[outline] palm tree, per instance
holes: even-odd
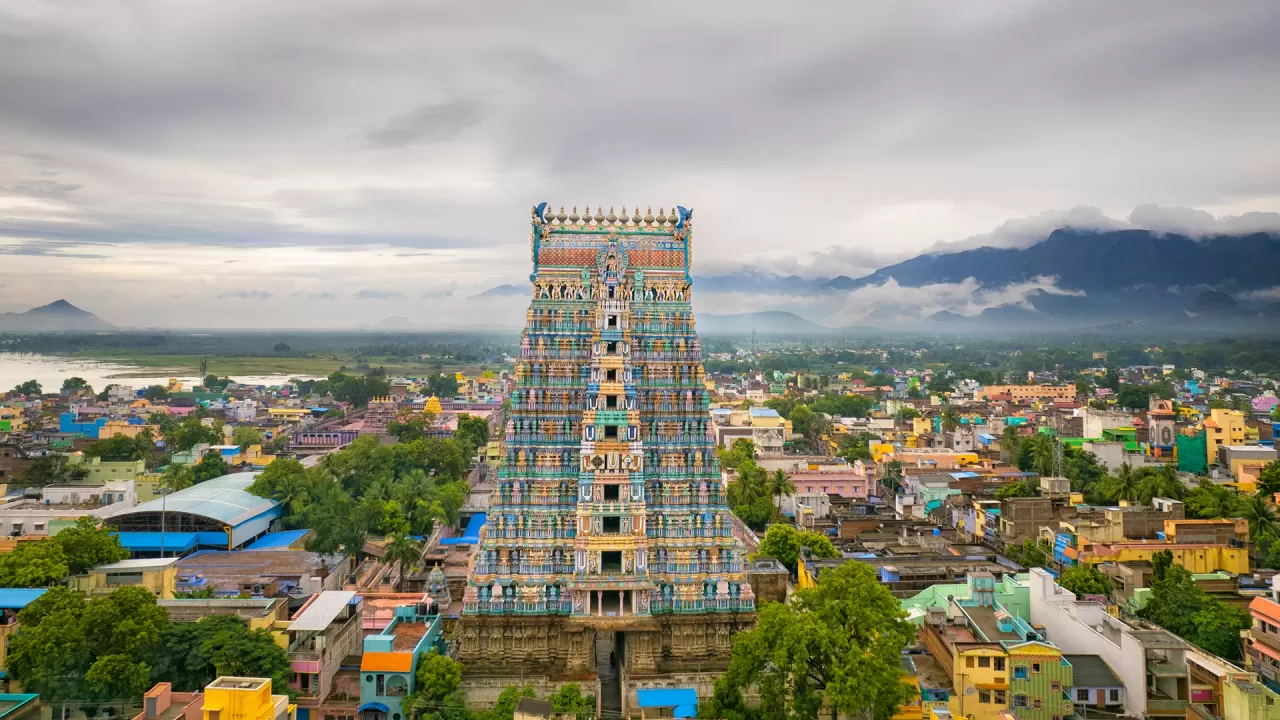
[[[299,515],[309,501],[309,485],[305,474],[291,474],[282,477],[271,493],[273,499],[278,501],[287,515],[294,516]]]
[[[399,578],[397,584],[397,591],[402,591],[405,579],[409,571],[421,556],[421,546],[404,532],[402,531],[391,536],[385,548],[384,561],[389,564],[397,564],[399,569]]]
[[[766,476],[764,484],[764,489],[766,494],[773,499],[776,506],[784,496],[792,495],[796,493],[796,488],[785,471],[779,469]]]
[[[749,504],[762,497],[764,493],[763,472],[752,462],[743,462],[738,468],[736,477],[727,488],[727,494],[731,506],[735,507]]]
[[[1275,509],[1262,496],[1254,495],[1243,504],[1241,516],[1249,521],[1250,533],[1250,538],[1256,543],[1262,539],[1275,534],[1277,527],[1277,515]]]
[[[960,414],[956,406],[949,404],[942,409],[941,420],[942,428],[948,432],[955,430],[960,425]]]
[[[1171,466],[1164,466],[1157,470],[1146,468],[1140,471],[1142,479],[1139,485],[1140,499],[1144,502],[1150,502],[1151,498],[1160,497],[1175,499],[1182,499],[1186,492],[1186,488],[1177,478],[1175,469]]]
[[[166,494],[189,488],[194,484],[194,471],[192,467],[181,465],[170,465],[161,476],[156,486],[157,491]]]
[[[1105,494],[1108,499],[1115,501],[1124,501],[1137,502],[1141,495],[1140,485],[1141,479],[1128,463],[1124,463],[1115,475],[1107,479],[1107,489]]]
[[[1033,464],[1037,471],[1043,476],[1053,476],[1057,471],[1057,438],[1043,435],[1038,435],[1031,451]]]

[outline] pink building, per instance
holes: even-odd
[[[818,465],[803,466],[790,473],[790,478],[798,493],[821,493],[862,500],[866,500],[870,493],[870,480],[862,461],[858,460],[851,466],[844,464]]]

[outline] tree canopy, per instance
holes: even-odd
[[[1085,563],[1073,567],[1063,572],[1059,580],[1060,585],[1078,596],[1092,594],[1109,595],[1113,587],[1112,581],[1092,564]]]
[[[97,517],[81,517],[73,527],[66,528],[47,539],[19,542],[11,552],[0,555],[0,587],[46,587],[63,582],[69,576],[83,573],[96,565],[120,561],[128,557],[128,552],[122,548],[117,537],[98,525]]]
[[[910,689],[901,681],[900,654],[915,634],[900,605],[867,564],[851,562],[823,572],[816,588],[797,591],[791,603],[767,603],[760,608],[756,628],[735,636],[729,669],[715,682],[714,694],[707,708],[708,716],[733,720],[754,720],[766,718],[816,719],[824,706],[834,718],[836,713],[864,713],[873,720],[888,720],[910,696]],[[758,692],[759,704],[749,707],[743,694],[752,686]]]
[[[14,392],[17,393],[27,395],[38,395],[42,394],[42,387],[40,383],[33,379],[17,384],[14,388]]]
[[[832,558],[841,556],[830,539],[816,532],[805,530],[798,530],[793,526],[782,523],[774,523],[768,527],[759,549],[759,554],[775,558],[785,566],[792,575],[796,574],[798,567],[798,561],[801,548],[809,548],[816,558]]]
[[[1140,616],[1156,623],[1206,650],[1229,660],[1239,661],[1242,657],[1239,632],[1251,626],[1250,616],[1244,611],[1229,605],[1206,593],[1197,586],[1189,571],[1180,565],[1173,564],[1171,551],[1159,551],[1153,555],[1153,577],[1149,601],[1139,612]]]

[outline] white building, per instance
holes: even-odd
[[[1133,717],[1185,717],[1190,698],[1190,674],[1187,662],[1188,643],[1165,630],[1134,627],[1108,614],[1103,604],[1077,600],[1074,594],[1058,585],[1051,574],[1041,568],[1031,568],[1030,573],[1030,607],[1032,624],[1044,627],[1047,640],[1057,645],[1066,654],[1088,654],[1100,656],[1124,683],[1124,710]]]

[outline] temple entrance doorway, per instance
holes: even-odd
[[[596,668],[600,691],[599,705],[602,717],[618,717],[621,712],[621,687],[619,663],[622,661],[621,642],[622,633],[597,632],[595,642]]]

